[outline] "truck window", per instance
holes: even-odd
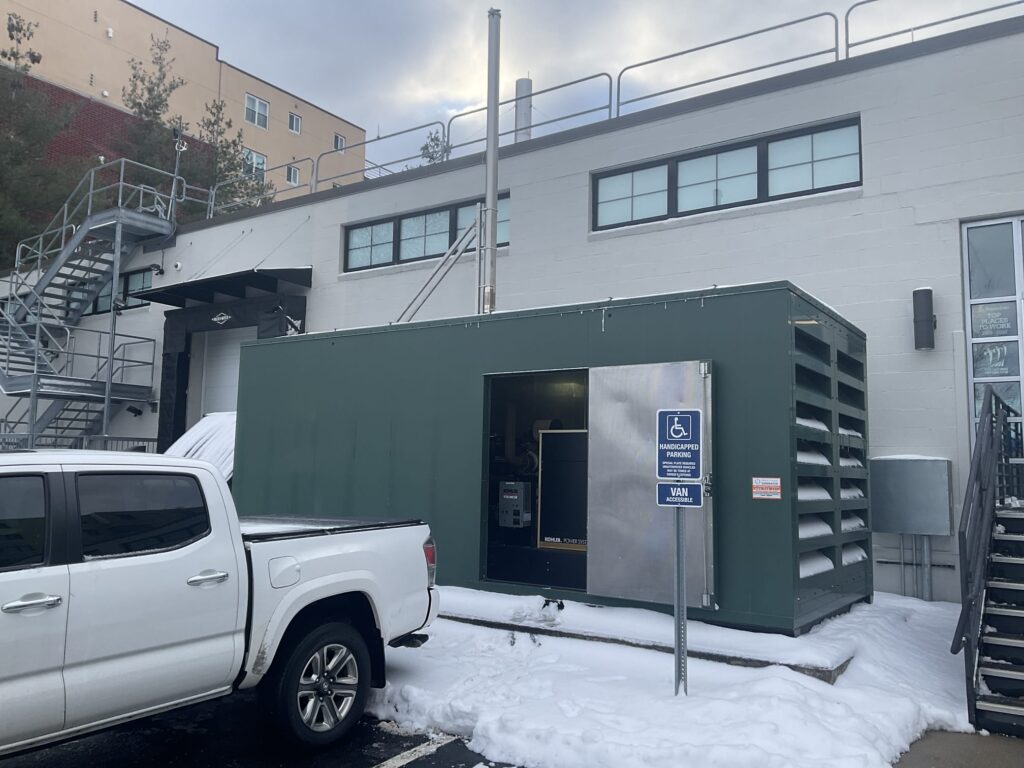
[[[39,566],[44,563],[45,549],[46,496],[43,477],[39,476],[15,476],[5,475],[0,477],[0,570]]]
[[[82,536],[82,553],[85,558],[119,556],[171,549],[183,546],[205,536],[210,530],[209,514],[197,478],[187,475],[144,473],[104,474],[80,474],[77,479],[78,497]]]

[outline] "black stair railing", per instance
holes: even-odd
[[[974,724],[976,713],[979,649],[985,600],[985,589],[989,557],[991,552],[995,507],[1009,498],[1022,496],[1021,472],[1024,466],[1012,460],[1022,456],[1021,423],[1010,419],[1020,415],[995,394],[991,385],[986,385],[984,393],[958,534],[962,608],[951,647],[952,654],[964,651],[965,679],[970,721]]]

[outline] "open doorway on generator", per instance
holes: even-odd
[[[485,469],[486,499],[484,530],[487,552],[484,579],[586,590],[588,370],[564,370],[487,376],[486,381],[488,409],[488,455]]]

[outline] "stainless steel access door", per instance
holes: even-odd
[[[661,409],[701,409],[703,417],[702,473],[707,479],[711,474],[713,424],[710,362],[683,362],[592,368],[589,373],[588,526],[587,592],[596,595],[666,604],[673,603],[675,548],[674,509],[657,506],[656,479],[657,411]],[[714,608],[713,499],[705,496],[703,509],[685,509],[687,605]]]

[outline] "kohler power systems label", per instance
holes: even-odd
[[[752,499],[781,500],[782,496],[781,481],[781,477],[752,477]]]

